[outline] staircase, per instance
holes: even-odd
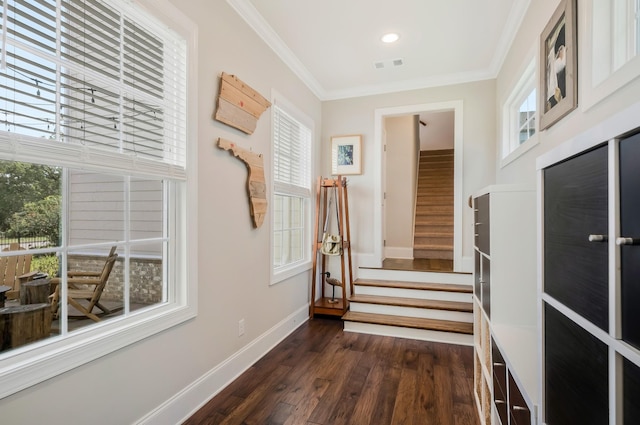
[[[442,273],[397,271],[377,269],[359,269],[358,279],[354,282],[355,294],[350,297],[350,310],[343,317],[345,331],[400,337],[464,345],[473,345],[473,335],[472,275],[464,273]]]
[[[421,151],[419,163],[414,235],[413,258],[418,259],[436,259],[453,260],[453,190],[454,168],[454,149],[444,150]]]

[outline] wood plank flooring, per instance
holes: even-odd
[[[420,271],[445,272],[453,272],[453,260],[429,259],[420,258],[410,259],[406,259],[384,258],[382,268],[388,270]]]
[[[394,424],[417,425],[429,424],[448,425],[479,425],[473,397],[473,350],[468,347],[389,337],[343,332],[342,320],[317,317],[299,328],[186,421],[186,425],[250,424],[263,425],[381,425]]]

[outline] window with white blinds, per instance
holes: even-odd
[[[169,0],[0,0],[0,162],[7,177],[31,176],[38,182],[51,166],[59,175],[59,183],[47,185],[32,198],[10,211],[9,217],[20,217],[34,229],[39,221],[24,212],[31,203],[39,205],[45,200],[55,199],[57,203],[47,203],[46,217],[57,232],[43,245],[31,249],[33,270],[36,259],[51,260],[40,264],[52,268],[51,275],[60,276],[60,300],[53,335],[18,347],[0,350],[0,399],[195,317],[197,310],[197,248],[193,241],[197,233],[197,189],[193,179],[197,158],[197,72],[194,61],[187,60],[197,53],[197,26]],[[100,299],[119,306],[102,316],[100,322],[75,320],[67,300],[69,270],[89,270],[91,258],[103,258],[114,245],[118,258]],[[5,178],[7,190],[20,191],[21,178]],[[5,217],[0,222],[3,231],[14,222]],[[0,251],[0,257],[11,257],[11,253]]]
[[[57,165],[75,166],[81,157],[82,165],[109,166],[122,169],[131,168],[147,173],[184,178],[186,134],[186,44],[184,40],[125,1],[61,0],[58,8],[56,0],[0,0],[1,25],[0,88],[0,140],[13,141],[12,145],[0,147],[0,155],[22,153],[30,156],[44,149]]]
[[[275,281],[280,280],[297,271],[298,267],[309,261],[309,217],[311,194],[311,149],[312,133],[311,129],[286,111],[277,104],[273,105],[273,142],[274,146],[273,165],[273,179],[274,183],[272,208],[273,212],[273,248],[272,252],[274,277],[280,274],[280,279],[276,277]]]
[[[310,194],[310,160],[311,130],[279,107],[274,105],[274,121],[273,125],[274,139],[274,182],[276,191],[282,190],[291,193],[306,195]]]

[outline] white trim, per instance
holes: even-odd
[[[271,159],[270,176],[268,180],[271,194],[269,198],[271,211],[269,225],[270,281],[269,285],[273,285],[312,269],[313,211],[314,194],[313,190],[315,170],[314,147],[316,143],[314,120],[276,90],[272,88],[271,97],[273,106],[271,110]],[[298,188],[288,191],[279,191],[288,195],[297,196],[304,199],[305,217],[305,233],[303,242],[304,250],[304,257],[301,261],[274,268],[274,252],[273,248],[274,242],[274,223],[275,215],[273,211],[276,185],[273,181],[273,172],[275,151],[273,142],[274,138],[273,118],[276,106],[296,120],[302,125],[307,127],[310,131],[309,162],[309,174],[308,190]]]
[[[372,170],[374,170],[373,241],[373,255],[372,262],[368,266],[381,268],[384,253],[383,249],[384,229],[383,213],[384,205],[383,199],[384,185],[382,165],[382,160],[384,153],[384,137],[383,126],[385,117],[413,114],[424,112],[433,112],[454,110],[454,271],[462,271],[462,210],[463,150],[464,146],[463,129],[463,100],[450,101],[437,103],[411,105],[374,109],[374,124],[373,161]]]
[[[136,422],[136,424],[145,425],[182,423],[190,417],[204,405],[289,335],[308,320],[308,304],[300,308],[231,356],[197,379]]]
[[[585,150],[607,142],[612,139],[631,131],[640,126],[640,102],[638,102],[621,111],[620,111],[591,128],[562,143],[562,144],[538,157],[537,156],[536,165],[537,169],[542,169],[579,153]]]
[[[582,10],[578,27],[580,41],[585,43],[581,51],[579,67],[581,75],[579,79],[580,89],[580,108],[585,112],[640,76],[640,55],[636,55],[628,60],[617,69],[612,69],[614,65],[608,62],[613,62],[613,57],[595,57],[594,49],[599,48],[605,54],[610,54],[614,47],[611,40],[614,31],[618,30],[613,23],[613,18],[605,13],[595,13],[592,0],[581,2],[578,11]],[[595,73],[593,67],[597,65],[608,64],[609,68],[608,75],[602,75],[600,81],[594,83]],[[594,15],[601,19],[607,19],[607,28],[603,28],[603,33],[595,34],[593,19]],[[598,47],[594,41],[597,37]],[[602,41],[610,43],[605,46]],[[601,12],[605,9],[598,9]]]
[[[386,258],[409,259],[413,259],[413,248],[401,247],[385,247],[384,249]]]
[[[496,78],[524,18],[531,0],[518,0],[514,1],[502,33],[498,41],[494,56],[489,64],[484,68],[472,71],[399,81],[383,84],[379,84],[355,87],[341,90],[329,90],[323,87],[262,16],[253,5],[250,0],[227,0],[227,2],[236,12],[321,101],[334,100],[357,97],[458,84],[492,79]]]
[[[227,0],[227,2],[236,12],[256,33],[280,58],[293,72],[319,99],[323,99],[324,90],[322,87],[304,65],[282,40],[273,29],[259,13],[250,1],[246,0]]]

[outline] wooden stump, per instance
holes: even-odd
[[[39,279],[21,283],[20,292],[20,304],[24,305],[29,304],[33,304],[48,303],[48,298],[50,294],[50,279]]]
[[[11,287],[2,285],[4,286],[0,286],[0,308],[1,308],[5,307],[6,293],[7,292],[12,289]]]
[[[49,303],[40,303],[0,308],[0,351],[21,346],[48,337],[51,329],[51,312]]]

